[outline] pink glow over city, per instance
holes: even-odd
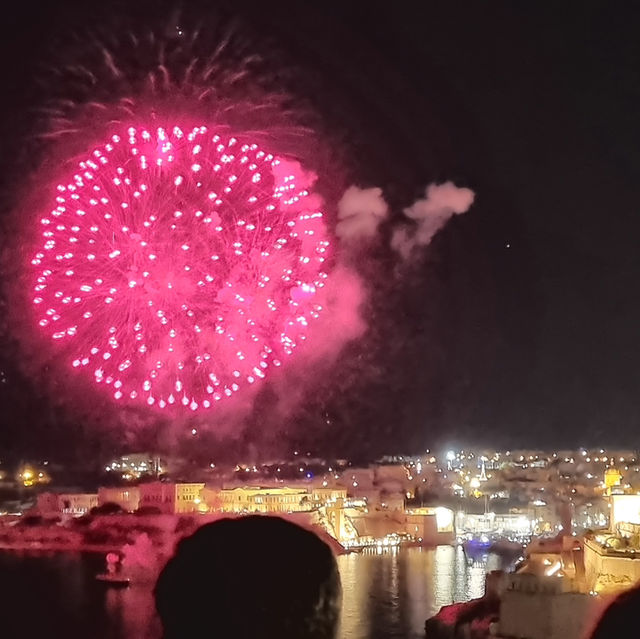
[[[146,405],[153,409],[193,411],[208,409],[266,378],[273,367],[280,367],[307,336],[308,329],[323,311],[319,293],[328,280],[329,241],[319,197],[310,191],[313,179],[298,163],[274,156],[250,140],[205,126],[181,128],[173,125],[164,127],[123,127],[96,146],[52,189],[49,209],[39,216],[41,239],[32,258],[34,319],[62,352],[69,370],[95,381],[114,401]]]

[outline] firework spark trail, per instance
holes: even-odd
[[[223,137],[203,126],[185,132],[178,126],[153,130],[130,128],[96,148],[56,190],[51,212],[41,218],[43,244],[31,261],[35,269],[34,303],[40,311],[39,325],[55,340],[65,342],[73,367],[86,368],[98,383],[108,387],[116,400],[129,399],[164,408],[175,404],[194,410],[206,408],[265,377],[270,367],[279,365],[306,336],[306,327],[322,312],[315,293],[324,286],[327,273],[322,269],[330,248],[323,219],[296,163],[284,162],[250,142]]]
[[[178,18],[173,15],[161,33],[146,31],[138,33],[124,29],[72,38],[56,65],[47,68],[51,93],[47,99],[49,112],[41,139],[62,140],[72,150],[74,139],[80,139],[80,146],[75,150],[82,153],[87,134],[92,138],[110,126],[141,120],[145,123],[161,114],[215,123],[252,137],[257,141],[267,139],[276,144],[279,154],[308,155],[317,133],[313,128],[319,121],[315,113],[292,94],[288,87],[296,82],[289,78],[290,70],[273,56],[265,45],[246,33],[238,24],[224,20],[207,29],[199,27],[188,29],[178,26]]]

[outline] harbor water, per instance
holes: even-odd
[[[104,568],[103,555],[68,553],[43,554],[2,552],[0,556],[0,623],[3,637],[62,639],[159,639],[160,631],[154,610],[151,585],[134,584],[128,589],[112,589],[98,583],[94,576]],[[424,621],[444,605],[482,596],[486,571],[509,568],[509,559],[492,554],[468,558],[460,547],[440,546],[436,548],[376,549],[340,556],[338,562],[344,591],[340,639],[413,639],[424,636]]]

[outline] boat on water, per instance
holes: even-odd
[[[485,534],[477,536],[470,536],[462,541],[462,546],[465,551],[469,553],[488,552],[492,544],[492,540]]]
[[[481,534],[483,535],[471,536],[463,540],[462,544],[464,551],[468,554],[472,555],[491,553],[505,554],[508,555],[522,552],[524,547],[522,541],[501,536]]]
[[[111,587],[120,588],[125,588],[129,586],[131,582],[130,578],[123,575],[105,573],[100,574],[96,575],[96,580],[102,583],[107,586]]]
[[[119,553],[111,552],[105,556],[106,568],[106,572],[97,574],[96,576],[96,580],[105,585],[110,587],[125,588],[129,586],[132,580],[122,572],[123,564],[123,558]]]

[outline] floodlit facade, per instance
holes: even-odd
[[[345,488],[335,487],[314,487],[316,486],[310,488],[310,497],[312,501],[319,505],[323,505],[346,499],[347,495],[347,491]]]
[[[611,495],[610,500],[611,509],[610,514],[610,529],[617,532],[618,524],[623,523],[640,524],[640,495],[619,495]]]
[[[640,580],[640,495],[626,494],[609,494],[610,520],[608,529],[599,531],[586,536],[584,543],[584,561],[586,582],[590,591],[598,593],[608,593],[637,584]],[[615,473],[610,473],[607,488],[618,485],[619,481]]]
[[[157,508],[160,512],[168,514],[175,514],[201,512],[204,507],[202,493],[205,483],[178,483],[157,481],[140,485],[140,507],[150,507]]]
[[[587,586],[591,592],[607,594],[621,589],[631,587],[640,581],[640,549],[628,548],[615,548],[618,544],[618,538],[599,534],[591,538],[584,539],[584,552],[585,574]]]
[[[306,488],[291,488],[285,487],[277,488],[241,487],[229,489],[223,489],[218,492],[219,506],[221,511],[239,513],[243,512],[282,513],[310,511],[313,506],[312,497]]]
[[[193,512],[200,512],[206,509],[206,506],[203,502],[201,496],[205,483],[179,483],[175,485],[175,493],[174,510],[175,514]]]
[[[452,510],[448,508],[442,507],[431,508],[427,507],[413,509],[407,512],[405,521],[406,523],[406,533],[415,540],[426,545],[432,545],[452,543],[455,537],[454,514]]]
[[[129,487],[100,487],[98,490],[98,505],[101,506],[107,503],[114,503],[118,505],[125,511],[130,512],[137,510],[140,499],[140,488],[133,486]]]
[[[498,626],[495,636],[500,639],[512,638],[527,639],[581,639],[586,636],[600,612],[599,602],[588,595],[576,591],[569,580],[552,576],[542,577],[527,573],[517,573],[507,576],[508,582],[502,594]]]
[[[456,526],[459,532],[466,532],[475,534],[492,533],[502,534],[508,536],[512,535],[521,536],[531,535],[533,531],[534,520],[528,513],[506,514],[487,513],[483,514],[478,514],[458,513],[457,517]]]
[[[80,493],[76,494],[58,494],[58,502],[60,510],[63,514],[80,515],[86,514],[93,508],[98,506],[98,493]]]
[[[45,515],[57,513],[78,516],[88,513],[93,508],[98,506],[98,493],[60,493],[46,492],[38,495],[37,502],[37,509],[41,515]]]

